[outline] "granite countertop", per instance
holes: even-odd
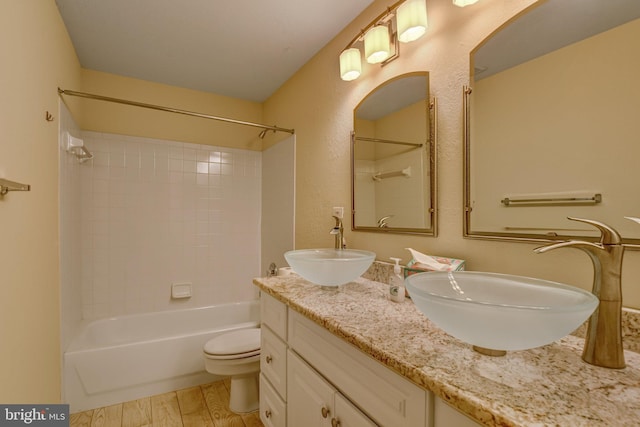
[[[306,281],[295,274],[253,280],[263,292],[274,297],[353,345],[417,385],[429,390],[462,412],[488,426],[629,426],[640,425],[640,354],[625,350],[627,367],[619,370],[596,367],[581,361],[583,339],[570,335],[549,345],[530,350],[509,352],[503,357],[484,356],[472,350],[471,346],[450,336],[431,323],[408,298],[402,304],[388,300],[388,285],[362,278],[334,289],[324,288]]]

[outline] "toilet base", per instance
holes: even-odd
[[[252,374],[232,376],[230,386],[230,396],[229,407],[232,412],[237,413],[246,413],[255,411],[259,409],[259,382],[257,373],[252,373]]]

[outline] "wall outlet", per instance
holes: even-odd
[[[332,210],[332,216],[334,216],[340,219],[343,219],[344,215],[344,207],[333,207]]]

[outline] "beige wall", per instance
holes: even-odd
[[[506,20],[534,2],[533,0],[483,1],[463,9],[453,6],[450,0],[429,0],[428,7],[430,27],[425,37],[409,45],[402,45],[400,58],[382,68],[364,64],[362,77],[352,82],[341,82],[338,73],[338,55],[353,36],[388,5],[386,1],[377,1],[321,51],[265,103],[265,120],[296,128],[297,138],[296,244],[298,248],[329,246],[333,242],[328,232],[332,225],[331,206],[350,206],[349,133],[352,127],[352,110],[367,93],[389,78],[411,71],[430,71],[430,92],[439,99],[439,236],[435,238],[346,231],[348,246],[373,250],[379,259],[388,261],[390,256],[401,256],[406,263],[410,254],[403,248],[410,247],[429,253],[467,259],[467,269],[491,271],[532,276],[569,283],[590,290],[592,279],[591,261],[580,251],[567,249],[543,255],[534,255],[533,244],[494,242],[462,238],[462,166],[462,88],[469,83],[469,52]],[[625,305],[640,308],[640,253],[629,251],[625,257],[623,281]],[[346,219],[346,228],[350,228],[350,219]]]
[[[262,142],[258,137],[260,128],[242,126],[218,121],[95,100],[81,99],[82,115],[77,119],[82,129],[95,131],[163,139],[186,142],[255,150],[262,150]],[[77,90],[100,95],[206,114],[216,116],[257,123],[262,123],[262,104],[194,90],[186,89],[105,73],[82,69],[82,88],[69,87],[64,89]]]
[[[0,177],[33,185],[32,191],[23,193],[10,193],[0,200],[0,284],[2,291],[0,308],[0,403],[54,403],[60,400],[59,299],[60,291],[58,259],[58,101],[57,87],[78,85],[80,74],[79,64],[53,0],[3,0],[0,4],[0,49],[2,61],[0,68],[0,87],[3,91],[0,106]],[[47,122],[44,115],[47,111],[53,114],[55,121]]]

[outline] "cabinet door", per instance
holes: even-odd
[[[433,427],[446,427],[450,426],[463,427],[481,427],[479,423],[445,403],[441,398],[435,396],[434,403],[434,418]]]
[[[286,427],[286,405],[262,373],[260,376],[260,418],[265,427]]]
[[[333,401],[334,389],[298,356],[289,350],[287,358],[288,369],[287,376],[287,392],[288,396],[287,407],[287,421],[289,426],[320,427],[330,427],[332,418],[334,414]]]
[[[332,420],[332,426],[338,427],[374,427],[378,426],[350,402],[340,394],[336,392],[334,399],[336,413]]]

